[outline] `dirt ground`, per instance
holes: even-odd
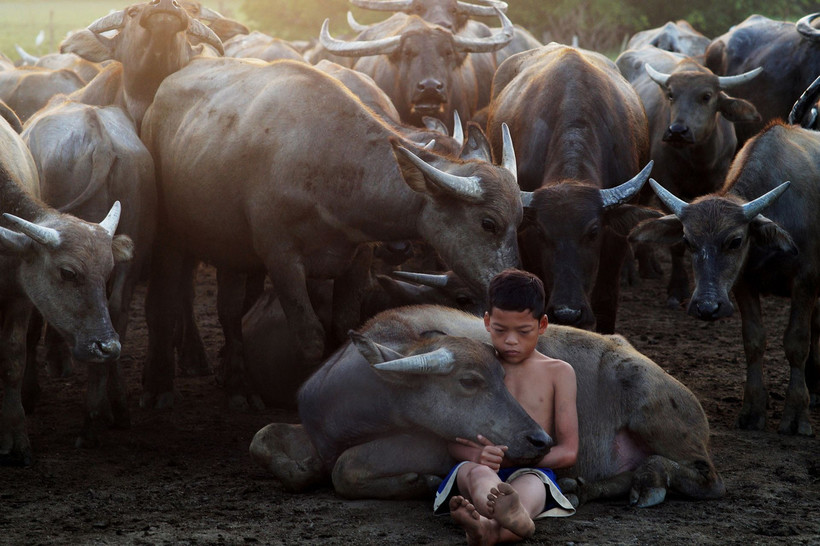
[[[122,359],[128,375],[133,427],[129,430],[108,432],[100,449],[76,449],[73,444],[82,419],[85,370],[80,366],[73,377],[55,380],[42,371],[43,401],[27,422],[37,462],[30,468],[0,468],[0,544],[462,544],[464,534],[446,517],[432,516],[431,501],[346,501],[326,487],[307,494],[290,494],[250,461],[248,447],[254,432],[271,421],[295,422],[295,412],[274,409],[248,413],[229,411],[215,377],[177,378],[178,399],[172,411],[149,411],[138,408],[141,368],[147,344],[140,291]],[[770,424],[765,432],[738,431],[732,426],[741,402],[745,369],[738,316],[713,324],[699,322],[664,306],[664,280],[644,280],[637,286],[623,289],[618,331],[697,394],[711,422],[713,458],[728,491],[723,500],[695,502],[675,497],[652,509],[631,509],[625,499],[584,505],[573,518],[538,522],[536,534],[527,544],[820,544],[820,460],[818,439],[781,436],[776,433],[788,371],[780,342],[789,306],[785,300],[767,299],[763,309],[770,326],[766,376],[770,387]],[[213,363],[222,340],[216,319],[212,269],[201,270],[197,301],[198,319]],[[820,428],[820,413],[812,410],[814,429]]]

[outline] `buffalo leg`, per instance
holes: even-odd
[[[181,276],[179,290],[181,297],[181,311],[177,321],[175,330],[176,338],[174,344],[177,348],[178,353],[179,373],[183,376],[203,376],[210,375],[212,371],[207,358],[205,347],[200,335],[194,315],[195,280],[199,262],[191,257],[186,257],[184,262],[183,269],[187,274]]]
[[[766,413],[768,394],[764,384],[763,375],[763,359],[766,343],[766,334],[763,327],[759,296],[756,292],[752,292],[745,283],[739,280],[734,289],[734,293],[741,314],[742,326],[742,336],[747,365],[747,371],[744,389],[743,404],[737,422],[737,426],[742,429],[753,430],[765,430],[767,416]]]
[[[33,459],[29,439],[26,431],[25,414],[22,403],[22,382],[24,373],[26,353],[26,338],[31,307],[27,301],[19,300],[7,305],[4,311],[0,344],[0,375],[3,381],[4,392],[0,425],[0,465],[30,465]]]
[[[336,492],[345,498],[364,498],[405,499],[429,497],[436,489],[454,462],[447,450],[445,442],[433,436],[418,434],[397,434],[352,447],[344,452],[337,460],[332,472],[332,479]]]
[[[809,415],[809,393],[805,377],[805,367],[810,351],[812,318],[817,298],[817,290],[812,281],[799,277],[794,279],[792,287],[791,308],[788,326],[784,335],[785,354],[790,365],[790,378],[779,429],[780,434],[796,434],[810,437],[813,433]]]
[[[372,264],[372,249],[371,245],[361,244],[358,248],[352,262],[342,275],[334,279],[333,284],[332,325],[332,333],[336,343],[341,343],[347,340],[349,330],[356,328],[360,325],[362,302],[370,281],[370,272]]]
[[[22,390],[22,402],[27,415],[31,415],[35,408],[39,399],[41,392],[39,381],[39,372],[37,360],[37,349],[44,327],[44,322],[40,313],[35,310],[31,313],[26,339],[26,364],[23,381]]]
[[[653,246],[646,243],[639,243],[636,247],[635,252],[635,256],[638,262],[638,268],[639,276],[644,279],[653,279],[660,278],[663,273],[661,266],[658,260]]]
[[[326,481],[328,477],[324,469],[320,458],[310,439],[301,424],[271,423],[258,431],[253,438],[249,449],[252,460],[268,471],[287,488],[293,491],[302,491],[313,485]]]
[[[810,395],[810,407],[817,407],[820,402],[820,307],[816,303],[812,316],[810,348],[809,356],[806,365],[806,380]]]
[[[667,288],[667,306],[674,309],[680,308],[683,303],[690,298],[690,288],[688,272],[685,262],[685,245],[682,243],[672,245],[669,249],[671,258],[671,270],[669,282]]]
[[[596,331],[605,334],[614,334],[620,287],[620,279],[619,275],[627,252],[628,239],[607,228],[604,233],[601,248],[600,265],[591,297],[591,304],[596,317]]]
[[[299,262],[285,260],[282,256],[278,255],[267,262],[268,271],[288,322],[289,329],[296,342],[296,353],[302,366],[315,366],[322,360],[324,349],[324,330],[311,304],[307,289],[307,283],[303,265]]]
[[[46,325],[44,340],[44,344],[46,348],[45,361],[46,367],[51,377],[65,378],[72,376],[74,372],[70,349],[60,334],[52,327]]]

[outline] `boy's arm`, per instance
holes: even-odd
[[[468,461],[473,462],[487,466],[496,471],[500,468],[507,446],[497,446],[480,434],[476,437],[480,443],[461,438],[457,438],[455,443],[452,442],[448,443],[448,450],[451,456],[460,461]]]
[[[577,457],[579,441],[577,407],[576,403],[577,395],[577,384],[574,370],[568,363],[559,368],[554,385],[554,439],[556,443],[538,464],[538,466],[554,469],[566,468],[575,464]]]

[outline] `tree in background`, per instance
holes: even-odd
[[[508,15],[513,22],[526,28],[543,41],[572,42],[573,37],[577,36],[581,47],[616,55],[629,36],[641,30],[660,26],[669,21],[686,18],[697,30],[712,38],[722,34],[751,14],[757,13],[776,19],[794,20],[808,13],[820,10],[820,2],[808,0],[690,0],[684,2],[670,2],[666,0],[508,0]],[[352,11],[358,21],[367,24],[387,18],[388,13],[363,10],[354,7],[346,0],[242,0],[242,11],[248,19],[249,26],[278,37],[291,40],[313,39],[318,37],[322,22],[326,17],[331,19],[331,32],[335,37],[353,34],[346,22],[346,11]],[[492,26],[496,26],[498,21],[486,20]]]

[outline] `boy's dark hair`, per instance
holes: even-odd
[[[488,291],[487,309],[490,314],[493,308],[508,311],[521,311],[530,310],[534,318],[539,320],[545,314],[545,293],[543,284],[538,277],[529,272],[516,269],[507,269],[498,274],[491,280]]]

